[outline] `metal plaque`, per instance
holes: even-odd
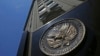
[[[80,20],[76,19],[66,19],[64,20],[63,20],[59,22],[58,22],[53,25],[48,29],[47,30],[43,35],[39,42],[39,45],[42,52],[47,55],[54,56],[64,55],[70,52],[76,48],[82,41],[84,39],[85,31],[85,26],[84,25]]]

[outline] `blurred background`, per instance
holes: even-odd
[[[30,7],[32,2],[32,0],[0,0],[0,56],[16,56],[17,52],[20,42],[23,30],[24,25],[29,12]]]

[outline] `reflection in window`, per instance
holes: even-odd
[[[55,6],[50,9],[52,11],[48,12],[47,12],[40,16],[40,18],[43,22],[44,24],[53,19],[64,13],[65,11],[61,9],[57,4],[56,6]]]

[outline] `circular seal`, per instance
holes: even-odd
[[[70,52],[76,48],[82,41],[84,39],[85,31],[85,27],[83,23],[78,19],[67,19],[60,21],[54,24],[49,28],[47,30],[43,35],[39,42],[39,44],[41,51],[47,55],[54,56],[64,55]]]

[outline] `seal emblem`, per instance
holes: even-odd
[[[80,20],[76,19],[67,19],[63,20],[59,22],[58,22],[53,25],[48,29],[47,30],[43,35],[39,42],[39,44],[41,51],[47,55],[56,56],[60,55],[64,55],[70,52],[76,48],[82,41],[84,39],[85,31],[85,26],[84,25]]]

